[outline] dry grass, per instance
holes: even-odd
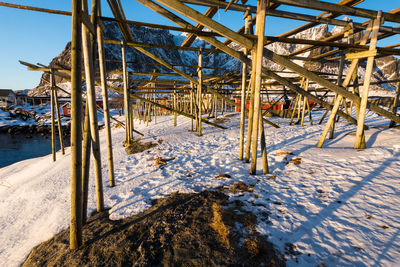
[[[227,174],[220,174],[214,178],[216,178],[216,179],[231,178],[231,175]]]
[[[231,121],[229,119],[225,118],[218,118],[213,120],[215,121],[213,122],[220,124],[225,123]]]
[[[260,249],[258,243],[256,239],[245,239],[244,242],[244,246],[247,250],[249,254],[254,255],[258,255],[260,253]]]
[[[293,153],[291,152],[280,151],[275,154],[279,155],[293,155]]]
[[[128,154],[133,154],[142,152],[158,145],[158,144],[151,142],[146,142],[144,143],[139,140],[141,139],[134,139],[130,145],[128,145],[125,143],[124,142],[124,146],[126,146],[125,150],[127,153]]]
[[[298,158],[294,158],[289,162],[295,163],[293,164],[298,165],[302,163],[302,162],[301,158],[297,157]]]
[[[222,243],[226,245],[227,248],[231,247],[230,246],[229,240],[228,236],[230,232],[229,230],[224,223],[222,219],[222,213],[221,215],[222,210],[221,206],[216,203],[213,203],[212,206],[213,215],[213,219],[210,225],[212,229],[214,229],[218,234],[220,238]]]
[[[241,191],[242,192],[246,191],[249,192],[253,192],[254,190],[253,188],[249,186],[242,182],[236,182],[232,185],[234,186],[229,190],[233,193],[236,193]]]

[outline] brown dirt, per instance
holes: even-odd
[[[241,192],[252,192],[254,191],[253,186],[249,186],[242,182],[235,182],[230,190],[230,191],[234,193]]]
[[[229,119],[225,118],[216,118],[218,119],[214,119],[214,122],[218,124],[222,124],[231,121]]]
[[[158,145],[157,143],[149,142],[141,142],[140,139],[134,139],[130,145],[123,144],[126,146],[125,150],[127,153],[128,154],[133,154],[142,152]]]
[[[69,234],[69,228],[33,249],[23,266],[285,266],[284,262],[275,253],[273,246],[269,243],[254,230],[257,220],[255,215],[241,208],[243,204],[239,201],[229,202],[227,196],[221,192],[211,191],[205,191],[195,194],[186,194],[174,193],[170,197],[154,201],[153,206],[145,212],[122,220],[114,221],[108,220],[108,211],[91,216],[83,230],[83,247],[77,251],[71,251],[68,246]]]

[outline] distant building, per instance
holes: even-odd
[[[62,110],[62,115],[66,117],[70,117],[71,115],[71,104],[68,102],[67,102],[61,106]]]
[[[0,106],[5,107],[16,104],[16,94],[12,91],[14,90],[8,89],[0,89]]]

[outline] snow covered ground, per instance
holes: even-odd
[[[40,119],[37,123],[33,118],[29,118],[25,121],[18,117],[14,118],[11,117],[9,112],[0,109],[0,127],[7,126],[16,126],[14,125],[22,126],[35,125],[39,124],[44,125],[51,125],[51,108],[48,104],[36,105],[32,106],[32,105],[27,104],[25,105],[12,106],[12,113],[15,113],[16,109],[20,108],[31,113],[36,114],[36,116],[40,117]],[[99,125],[104,125],[104,116],[99,112],[97,113]],[[68,124],[70,120],[70,117],[66,117],[61,115],[61,121],[62,125]],[[111,115],[114,116],[118,114],[118,110],[112,110]],[[62,115],[62,110],[60,106],[60,113]]]
[[[118,219],[140,212],[148,208],[151,199],[166,196],[173,192],[195,192],[224,185],[228,187],[238,180],[255,187],[253,192],[230,193],[232,199],[239,199],[259,217],[258,231],[267,237],[286,258],[289,266],[316,266],[322,263],[327,266],[400,266],[400,129],[372,128],[366,132],[368,150],[353,150],[355,127],[343,122],[337,123],[335,139],[327,141],[323,150],[315,147],[324,126],[288,126],[287,119],[273,118],[282,128],[276,129],[266,125],[266,135],[271,175],[261,175],[261,161],[258,165],[258,176],[249,176],[249,165],[238,160],[239,116],[229,117],[228,130],[222,130],[203,124],[204,136],[199,137],[194,133],[189,132],[190,120],[178,116],[178,126],[174,128],[172,116],[157,118],[157,124],[151,123],[146,127],[135,122],[135,128],[145,134],[143,141],[163,141],[161,145],[139,154],[127,155],[122,146],[124,129],[113,129],[115,169],[117,185],[113,188],[108,187],[108,173],[105,148],[105,132],[101,133],[103,175],[106,206],[111,208],[111,219]],[[69,199],[70,153],[68,148],[65,156],[57,155],[57,162],[52,164],[50,155],[20,162],[0,169],[0,266],[16,266],[21,263],[35,245],[50,238],[69,225]],[[370,126],[388,125],[388,122],[368,112],[367,121]],[[95,195],[93,177],[91,177],[89,208],[95,210]],[[161,169],[154,165],[157,157],[174,158]],[[221,173],[231,175],[231,178],[219,179],[214,178]]]

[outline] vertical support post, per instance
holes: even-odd
[[[256,74],[255,79],[254,107],[254,112],[252,136],[253,141],[251,147],[251,159],[250,174],[254,175],[256,174],[257,158],[258,136],[259,125],[259,121],[261,114],[261,107],[260,94],[262,78],[262,67],[263,59],[264,39],[265,25],[266,9],[266,0],[258,0],[257,17],[257,26],[256,33],[258,37],[257,42]]]
[[[102,181],[102,175],[101,168],[102,170],[101,159],[100,144],[98,126],[97,112],[96,103],[95,86],[94,73],[93,48],[90,39],[89,32],[82,23],[82,31],[83,51],[85,70],[88,103],[89,109],[90,127],[94,160],[95,181],[96,187],[97,211],[99,212],[104,210],[103,186]],[[84,0],[82,8],[83,12],[87,13],[87,2],[88,1]]]
[[[173,109],[176,110],[177,110],[178,106],[177,108],[177,94],[175,89],[173,92]],[[178,126],[177,125],[177,113],[178,112],[174,111],[174,127]],[[174,83],[174,90],[176,86],[175,85]]]
[[[56,112],[57,118],[58,129],[60,145],[62,153],[63,156],[65,153],[65,151],[63,139],[63,132],[62,128],[61,117],[59,107],[59,103],[58,98],[55,81],[54,76],[53,79],[54,84],[53,85],[55,89],[54,90],[54,99]],[[54,75],[52,71],[51,75]]]
[[[257,52],[254,48],[251,52],[252,54],[252,66],[250,84],[250,96],[248,116],[248,120],[247,137],[245,157],[245,162],[248,163],[250,162],[250,156],[252,137],[252,130],[254,110],[254,100],[255,84],[256,68],[256,64]]]
[[[341,52],[341,56],[339,64],[338,76],[337,79],[337,83],[340,87],[342,85],[343,81],[342,77],[344,68],[344,64],[345,56],[343,52]],[[332,122],[332,126],[331,126],[329,134],[328,139],[333,139],[334,137],[335,123],[337,114]],[[337,93],[336,95],[336,99],[338,97]],[[345,101],[345,100],[346,99],[342,100]]]
[[[54,84],[54,77],[51,71],[50,76],[50,94],[51,118],[51,132],[52,150],[52,159],[54,163],[56,160],[56,145],[55,126],[54,105],[54,89],[55,91]]]
[[[82,224],[85,224],[87,219],[87,207],[88,200],[89,178],[90,161],[91,147],[91,141],[90,126],[89,109],[88,98],[86,98],[85,113],[84,119],[83,136],[83,151],[82,174]]]
[[[112,144],[111,127],[109,107],[108,93],[106,75],[106,71],[104,51],[104,43],[102,30],[99,24],[97,24],[97,40],[98,50],[99,64],[101,84],[102,90],[103,106],[105,123],[106,135],[106,140],[108,156],[109,180],[110,187],[114,187],[115,183],[114,169],[113,158]],[[101,15],[101,11],[100,0],[98,3],[97,18],[100,19]]]
[[[121,47],[122,58],[123,66],[123,77],[124,95],[125,125],[125,144],[130,145],[132,138],[131,134],[132,132],[130,126],[130,114],[129,110],[130,110],[129,104],[130,102],[130,98],[128,84],[128,79],[126,59],[126,47],[125,42],[122,42]]]
[[[308,102],[308,98],[304,96],[303,101],[302,111],[301,122],[301,126],[305,125],[304,124],[304,120],[306,105]],[[305,79],[304,83],[303,81],[304,86],[304,90],[307,91],[308,91],[309,80],[307,79]]]
[[[80,18],[82,4],[82,0],[72,0],[72,30],[71,53],[71,198],[70,231],[70,249],[78,249],[82,243],[82,201],[81,197],[82,191],[82,126],[81,128],[82,106],[81,69],[81,54],[82,50]]]
[[[240,141],[239,160],[243,160],[244,148],[244,138],[245,126],[246,104],[247,100],[246,97],[246,93],[247,69],[247,64],[243,63],[242,64],[242,73],[241,94],[241,101],[240,128]],[[244,14],[245,18],[245,33],[248,34],[249,32],[251,20],[251,16],[252,15],[247,12]],[[246,48],[244,51],[244,54],[247,58],[248,51]],[[217,106],[215,103],[215,108],[217,108]]]
[[[194,109],[193,111],[194,105],[194,89],[193,84],[191,81],[190,88],[191,88],[190,91],[190,114],[193,116],[194,116]],[[191,119],[191,130],[193,133],[194,129],[193,117]]]
[[[400,81],[398,82],[397,83],[396,92],[394,97],[392,107],[391,105],[390,111],[394,114],[398,113],[397,112],[397,109],[399,105],[400,99]],[[396,64],[397,70],[397,77],[400,78],[400,74],[399,65],[400,65],[397,61],[397,66]],[[393,121],[391,121],[389,125],[390,128],[395,126],[397,124]]]
[[[201,127],[202,121],[201,122],[202,118],[202,50],[200,49],[198,56],[198,84],[197,88],[198,98],[198,126],[197,128],[199,137],[200,136],[202,136],[202,125]]]
[[[359,115],[357,119],[357,125],[356,138],[354,148],[358,149],[363,148],[366,146],[365,142],[365,138],[363,138],[364,134],[364,124],[366,113],[369,89],[374,62],[375,56],[370,56],[367,60],[366,70],[364,80],[363,87],[363,91],[361,97],[360,110]],[[369,50],[371,51],[376,49],[378,33],[381,22],[382,15],[382,11],[378,11],[377,17],[374,22],[371,38]]]
[[[260,121],[260,126],[261,132],[260,130],[261,139],[260,137],[261,149],[262,158],[263,170],[263,174],[268,174],[269,172],[268,160],[267,156],[267,152],[265,136],[264,125],[262,118],[262,116],[260,116],[259,123]],[[262,114],[261,111],[261,105],[260,108],[260,114]]]
[[[328,133],[338,110],[341,102],[343,98],[342,95],[338,95],[336,99],[335,100],[334,105],[331,111],[331,113],[326,124],[317,146],[318,148],[322,147]],[[345,79],[343,83],[343,87],[347,87],[352,79],[354,79],[354,75],[358,66],[359,59],[358,58],[354,59],[353,59],[351,64],[349,68]],[[365,33],[360,43],[361,45],[365,45],[367,42],[373,26],[373,21],[370,21],[368,25]],[[356,104],[357,116],[359,113],[359,108]],[[363,139],[365,138],[363,134]]]

